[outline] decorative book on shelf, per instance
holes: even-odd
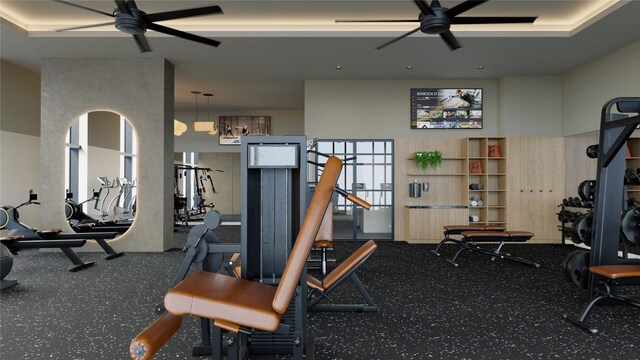
[[[484,172],[483,165],[482,167],[482,162],[479,160],[473,160],[469,162],[469,174],[483,174]]]
[[[498,144],[490,144],[492,145],[488,145],[488,157],[491,158],[497,158],[501,157],[500,149]]]

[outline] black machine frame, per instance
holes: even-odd
[[[625,153],[626,143],[640,123],[640,97],[619,97],[611,100],[604,105],[601,112],[601,119],[597,165],[598,169],[595,192],[593,225],[590,266],[618,264],[619,236],[621,224],[620,210],[626,208],[624,185]],[[590,272],[589,277],[589,293],[591,297],[596,296],[604,290],[596,278]],[[628,117],[622,117],[618,114],[636,114]],[[614,106],[617,113],[613,113]]]

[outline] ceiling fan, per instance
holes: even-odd
[[[419,27],[377,47],[378,50],[383,48],[418,31],[428,34],[438,34],[452,51],[462,47],[450,30],[450,25],[485,24],[524,23],[533,23],[538,17],[457,17],[458,15],[471,9],[488,1],[489,0],[469,0],[450,8],[443,7],[438,0],[432,0],[430,6],[425,0],[412,0],[420,10],[419,16],[417,20],[336,20],[336,23],[364,23],[368,22],[375,23],[410,22],[421,22]]]
[[[219,41],[214,40],[160,25],[154,22],[212,14],[222,13],[222,9],[218,6],[212,6],[172,11],[148,14],[138,8],[134,0],[114,0],[117,7],[110,13],[105,12],[74,3],[62,0],[52,0],[52,1],[112,17],[115,21],[111,22],[72,27],[56,30],[58,32],[113,25],[120,31],[132,35],[139,49],[142,53],[152,51],[144,34],[149,29],[166,34],[193,41],[216,47],[221,44]]]

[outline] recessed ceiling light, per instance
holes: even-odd
[[[336,66],[335,67],[336,70],[341,70],[342,68],[342,66],[338,65]]]
[[[476,67],[478,68],[477,69],[481,70],[486,68],[484,67],[486,66],[481,65]]]
[[[414,67],[410,65],[409,65],[405,67],[405,69],[410,70],[412,70]]]

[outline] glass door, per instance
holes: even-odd
[[[356,158],[346,162],[337,185],[372,204],[372,208],[367,211],[341,197],[337,198],[334,204],[334,240],[389,240],[393,239],[393,140],[386,140],[318,140],[314,149],[322,153],[334,155],[342,159]],[[316,181],[319,176],[320,167],[315,173]]]

